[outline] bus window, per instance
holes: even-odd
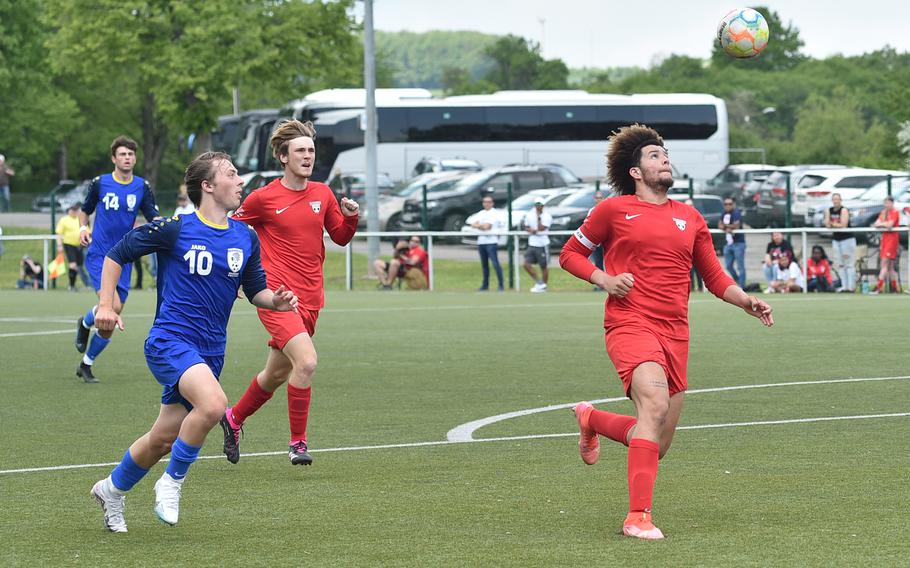
[[[489,141],[526,141],[541,140],[541,120],[539,107],[503,107],[494,106],[486,108],[486,117],[489,130]]]
[[[406,108],[400,108],[395,107],[391,108],[378,108],[378,130],[379,142],[384,143],[407,142],[408,118],[408,113]]]
[[[575,141],[580,140],[605,140],[609,135],[609,130],[605,133],[603,128],[598,123],[595,108],[582,106],[549,106],[540,108],[541,116],[541,135],[547,140]]]
[[[479,108],[461,107],[422,107],[408,109],[408,142],[427,142],[444,141],[451,142],[484,140],[485,130],[483,110]]]
[[[659,131],[664,139],[690,140],[707,139],[717,130],[717,113],[715,107],[708,105],[654,105],[643,107],[643,122]]]

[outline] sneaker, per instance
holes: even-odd
[[[105,528],[112,532],[128,532],[126,523],[123,514],[125,499],[125,495],[114,490],[109,476],[108,477],[95,483],[91,491],[91,495],[101,506],[103,513],[103,523]]]
[[[220,421],[223,432],[223,451],[230,463],[237,464],[240,458],[239,444],[242,431],[242,427],[235,427],[232,417],[232,412],[231,408],[227,408]]]
[[[82,378],[85,383],[94,384],[100,381],[93,375],[92,370],[92,365],[87,365],[81,360],[76,370],[76,376]]]
[[[76,350],[80,353],[85,353],[91,330],[83,325],[83,318],[79,317],[77,320],[77,325],[75,343]]]
[[[289,451],[288,455],[292,465],[311,465],[313,461],[312,457],[308,452],[308,447],[306,441],[300,441],[289,446]]]
[[[652,523],[650,510],[640,512],[630,512],[624,521],[622,530],[624,535],[644,539],[658,540],[664,538],[663,532]]]
[[[179,510],[179,504],[182,487],[182,481],[178,481],[172,478],[169,474],[165,473],[155,484],[154,488],[156,496],[154,509],[160,520],[170,525],[174,525],[178,522]]]
[[[594,408],[589,402],[584,401],[577,404],[574,408],[574,412],[580,431],[579,443],[578,444],[581,457],[584,463],[588,465],[593,465],[598,461],[599,455],[599,439],[598,435],[589,425],[589,417]]]

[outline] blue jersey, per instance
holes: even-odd
[[[150,185],[142,178],[135,175],[128,183],[119,182],[112,174],[104,174],[93,179],[81,210],[89,215],[96,212],[91,241],[87,254],[103,257],[126,233],[133,229],[139,211],[141,210],[146,220],[150,221],[159,214]]]
[[[248,300],[267,287],[265,273],[261,266],[259,241],[255,232],[244,223],[229,219],[226,226],[215,225],[193,213],[156,221],[132,230],[106,255],[122,265],[154,252],[158,252],[158,302],[155,319],[148,337],[176,337],[197,348],[202,355],[219,355],[224,353],[226,341],[226,326],[241,283]]]

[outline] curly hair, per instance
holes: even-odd
[[[645,125],[633,124],[619,129],[613,132],[610,141],[607,157],[608,180],[616,192],[622,195],[631,195],[635,193],[635,181],[629,173],[630,169],[639,165],[642,148],[649,145],[664,146],[662,137],[653,129]]]

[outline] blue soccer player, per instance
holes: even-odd
[[[210,152],[198,156],[187,168],[185,178],[189,197],[198,209],[195,213],[153,222],[131,231],[109,251],[105,259],[95,323],[98,329],[110,332],[124,326],[116,308],[116,291],[124,265],[150,253],[159,253],[158,307],[145,346],[146,363],[163,389],[159,414],[150,430],[133,443],[109,476],[95,484],[90,494],[102,505],[105,527],[114,532],[127,532],[123,511],[125,495],[168,451],[172,454],[165,472],[155,485],[155,511],[161,520],[172,525],[177,522],[182,484],[209,431],[216,426],[226,410],[227,400],[218,379],[223,366],[228,318],[241,285],[249,301],[257,307],[279,311],[295,311],[299,300],[281,285],[275,292],[269,291],[261,264],[258,236],[246,224],[228,218],[228,212],[240,206],[243,184],[227,154]]]
[[[97,294],[101,287],[102,266],[109,250],[128,232],[133,228],[140,209],[146,220],[151,221],[159,217],[153,193],[147,181],[133,174],[136,158],[137,143],[126,136],[118,136],[111,145],[111,152],[114,172],[93,178],[87,197],[79,213],[80,225],[80,244],[88,247],[85,259],[85,264]],[[98,383],[92,371],[93,362],[108,345],[113,331],[99,329],[89,342],[90,330],[95,321],[96,305],[77,321],[75,345],[78,352],[84,354],[75,374],[87,383]],[[113,304],[113,308],[117,314],[121,313],[129,291],[132,265],[127,263],[123,268],[117,288],[118,295]],[[88,217],[95,211],[94,231],[88,227]]]

